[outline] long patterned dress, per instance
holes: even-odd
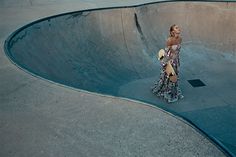
[[[179,69],[180,65],[179,58],[179,54],[181,47],[181,45],[179,44],[177,45],[172,45],[171,48],[172,49],[170,52],[170,48],[165,48],[165,53],[164,58],[160,60],[161,64],[161,70],[160,77],[159,81],[156,82],[152,88],[152,92],[159,97],[160,97],[167,101],[168,103],[175,102],[178,100],[183,98],[182,92],[181,91],[179,87]],[[166,66],[168,61],[172,61],[170,62],[177,76],[178,76],[177,81],[178,82],[172,82],[169,78],[169,77],[165,71]]]

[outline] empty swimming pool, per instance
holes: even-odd
[[[37,21],[23,27],[12,34],[5,43],[6,52],[10,59],[20,67],[35,75],[61,84],[88,91],[93,92],[139,100],[155,105],[183,117],[196,126],[205,133],[212,139],[232,154],[236,154],[236,118],[235,95],[236,83],[235,79],[236,73],[236,63],[235,58],[236,47],[235,43],[236,39],[236,22],[235,18],[236,12],[236,4],[232,2],[168,2],[164,3],[156,3],[133,7],[92,10],[87,10],[54,16]],[[165,41],[168,35],[169,26],[175,23],[182,28],[183,43],[181,53],[181,68],[180,85],[186,98],[174,104],[167,104],[153,95],[149,89],[159,77],[159,64],[156,58],[156,52],[165,46]],[[191,86],[187,80],[199,79],[204,82],[205,86],[196,88]]]

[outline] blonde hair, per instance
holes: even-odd
[[[177,25],[175,24],[173,24],[170,28],[169,33],[169,37],[174,37],[174,34],[171,32],[173,31],[175,26]]]

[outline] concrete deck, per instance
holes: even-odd
[[[121,1],[117,2],[95,1],[66,1],[62,0],[58,1],[19,1],[0,1],[0,21],[5,21],[0,23],[0,38],[1,42],[0,57],[0,142],[1,145],[0,156],[215,156],[229,156],[204,135],[184,120],[162,110],[154,106],[140,102],[134,101],[112,96],[107,96],[88,92],[47,81],[31,75],[23,71],[10,62],[4,53],[3,46],[5,39],[15,30],[31,22],[41,18],[66,12],[88,9],[142,4],[150,1]],[[232,86],[236,82],[232,78],[236,74],[234,70],[228,70],[229,76],[226,80],[223,72],[225,67],[217,66],[216,71],[208,70],[193,73],[196,69],[188,69],[183,71],[193,78],[201,76],[207,83],[209,87],[205,90],[197,89],[195,91],[189,87],[188,83],[183,83],[182,87],[188,97],[185,100],[172,106],[169,106],[168,110],[181,113],[183,117],[188,118],[196,125],[206,132],[211,133],[212,137],[218,134],[221,139],[215,139],[221,142],[229,142],[224,144],[233,152],[235,147],[234,127],[230,126],[234,125],[235,113],[235,98]],[[144,91],[156,77],[148,77],[150,78],[133,81],[126,84],[120,88],[119,95],[154,104],[159,100],[142,92],[138,92],[134,95],[129,92],[130,88],[140,91]],[[227,69],[235,65],[234,58],[226,58],[230,55],[224,55],[223,59],[219,60],[221,54],[209,58],[210,49],[206,53],[195,57],[203,58],[207,55],[212,64],[216,62],[226,65]],[[212,74],[222,72],[217,80],[230,81],[222,92],[227,96],[223,96],[218,93],[215,95],[209,91],[216,90],[221,90],[221,86],[217,86],[217,81],[210,83],[206,77],[209,72]],[[186,42],[183,52],[186,52],[193,47]],[[158,101],[159,107],[166,108],[164,102]],[[231,4],[228,8],[235,11],[235,5]],[[200,49],[196,48],[195,52],[206,50],[203,46]],[[189,63],[185,62],[185,66],[195,62],[195,60],[191,60]],[[182,75],[185,82],[189,79],[186,75]],[[193,39],[191,35],[198,34],[195,32],[186,38]],[[213,48],[222,48],[212,43]],[[213,121],[217,127],[209,126]],[[198,97],[191,97],[197,92]],[[229,110],[233,113],[227,116]],[[204,118],[207,123],[201,123]],[[232,52],[236,49],[232,46]],[[216,42],[220,41],[217,37]],[[222,113],[218,112],[220,108]],[[233,34],[232,41],[235,37]],[[208,118],[211,123],[207,122]]]

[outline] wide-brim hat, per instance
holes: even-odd
[[[165,51],[164,49],[160,49],[157,55],[158,60],[160,60],[164,57]]]

